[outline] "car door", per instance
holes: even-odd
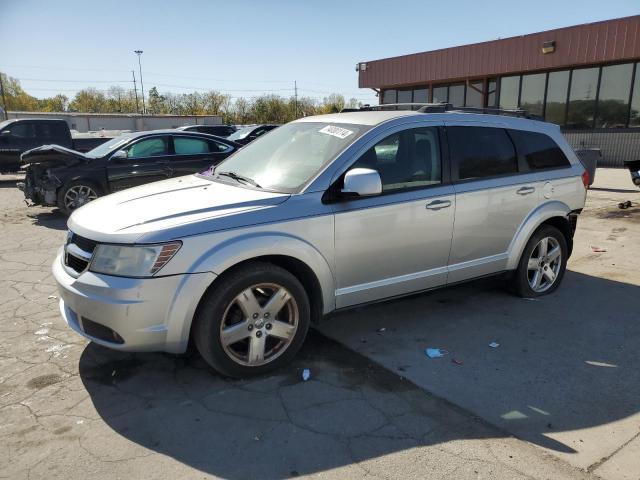
[[[0,137],[0,171],[6,172],[19,170],[20,154],[39,145],[36,136],[36,122],[22,121],[21,122],[13,123],[4,128],[3,133]]]
[[[127,154],[127,158],[117,158],[112,156],[107,163],[107,175],[110,191],[113,192],[139,185],[169,178],[172,174],[172,170],[169,164],[170,158],[169,143],[170,137],[166,135],[154,135],[154,136],[137,139],[123,149]]]
[[[449,266],[448,282],[452,283],[498,272],[506,268],[509,247],[518,229],[528,215],[537,206],[539,189],[536,175],[523,168],[522,160],[518,158],[515,147],[507,131],[499,125],[462,123],[454,125],[447,125],[446,129],[451,158],[452,174],[456,196],[455,223]]]
[[[335,223],[335,269],[337,282],[336,303],[339,308],[435,287],[446,283],[446,269],[451,243],[455,197],[447,175],[448,168],[443,166],[438,125],[430,122],[417,128],[403,128],[375,140],[349,168],[368,168],[377,170],[381,177],[383,192],[378,197],[346,198],[334,203]]]
[[[226,144],[205,138],[185,135],[173,135],[173,155],[170,161],[173,176],[178,176],[187,175],[204,171],[213,165],[217,165],[233,151],[233,147]]]

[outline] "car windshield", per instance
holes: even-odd
[[[117,150],[126,143],[130,140],[130,136],[126,135],[121,135],[106,142],[101,144],[95,148],[85,153],[85,156],[92,158],[99,158]]]
[[[292,193],[297,191],[320,171],[327,164],[370,127],[364,125],[348,124],[334,124],[323,122],[293,122],[273,130],[238,151],[220,164],[216,168],[202,174],[203,176],[214,177],[230,173],[240,181],[244,178],[250,180],[245,183],[258,184],[261,188]]]
[[[244,138],[248,135],[255,129],[258,127],[253,126],[255,127],[246,127],[236,131],[231,135],[227,139],[234,140],[242,139]]]
[[[12,120],[6,120],[1,122],[0,123],[0,130],[1,130],[8,125],[14,121]]]

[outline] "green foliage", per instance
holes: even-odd
[[[335,93],[327,96],[320,102],[310,97],[287,98],[276,95],[265,95],[248,98],[235,98],[214,90],[179,94],[168,92],[160,93],[154,85],[148,92],[146,100],[148,114],[199,115],[222,115],[224,123],[237,124],[266,123],[285,123],[304,116],[338,112],[343,108],[357,108],[360,104],[354,97],[347,102],[343,96]],[[18,80],[2,74],[7,102],[7,110],[24,111],[65,111],[99,113],[135,113],[142,108],[142,99],[139,97],[139,110],[136,109],[135,91],[114,85],[105,91],[89,88],[81,90],[71,100],[62,93],[49,98],[38,99],[29,95],[21,88]]]

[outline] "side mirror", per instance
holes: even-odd
[[[119,161],[124,160],[128,158],[128,154],[126,150],[117,150],[111,157],[111,159],[115,161]]]
[[[341,191],[346,196],[356,196],[360,197],[380,195],[382,192],[382,186],[380,176],[376,170],[365,168],[356,168],[346,172],[344,179],[344,185]]]

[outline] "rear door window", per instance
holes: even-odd
[[[500,128],[484,127],[455,126],[446,128],[452,160],[457,169],[457,178],[461,180],[478,179],[513,174],[518,172],[518,165],[516,153],[513,143],[505,130]]]
[[[209,143],[205,140],[196,138],[182,137],[174,137],[174,150],[176,155],[192,155],[209,153]]]
[[[519,154],[523,156],[528,166],[532,170],[539,170],[569,167],[570,163],[566,156],[554,140],[547,135],[542,133],[518,130],[509,130],[509,133],[514,141]]]

